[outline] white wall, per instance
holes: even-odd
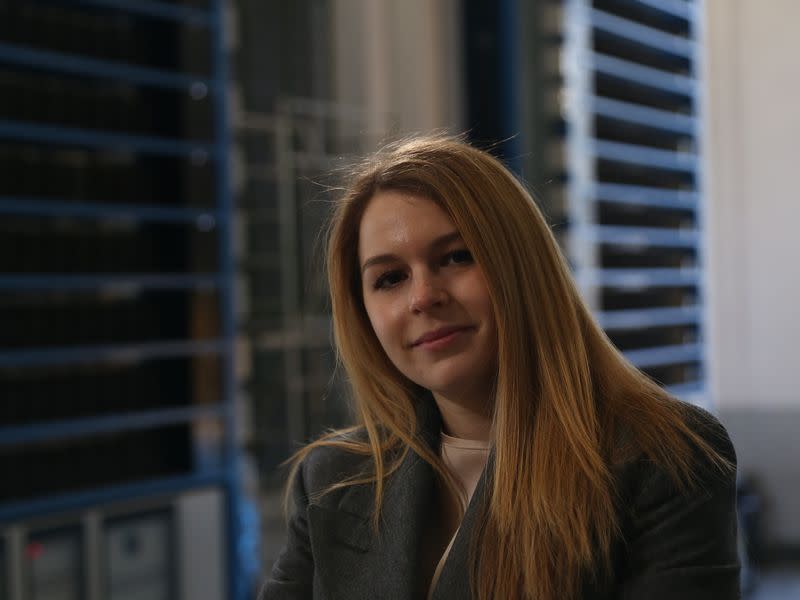
[[[370,115],[370,130],[382,132],[423,132],[435,129],[461,130],[463,89],[460,12],[458,0],[334,0],[335,94],[339,102],[365,107]]]
[[[708,148],[711,168],[709,217],[712,237],[712,275],[715,359],[713,369],[715,399],[720,407],[751,406],[800,407],[798,384],[800,367],[800,192],[800,38],[796,33],[800,17],[800,3],[795,0],[708,0],[707,38],[708,42]]]
[[[706,0],[707,94],[708,221],[710,240],[711,371],[713,399],[737,446],[741,472],[757,474],[766,491],[770,509],[766,519],[771,537],[778,543],[800,545],[800,349],[800,196],[797,189],[800,181],[800,38],[797,34],[800,5],[796,0]]]

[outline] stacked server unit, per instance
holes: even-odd
[[[213,0],[158,1],[114,0],[0,2],[0,454],[0,599],[241,598],[234,554],[237,493],[233,400],[230,215],[226,159],[225,66],[221,2]]]
[[[682,399],[706,405],[705,320],[701,138],[701,4],[684,0],[570,0],[540,3],[536,16],[541,36],[537,39],[543,85],[539,88],[538,153],[544,166],[536,166],[538,187],[545,207],[562,241],[583,296],[610,337],[634,364]]]
[[[250,399],[252,428],[248,446],[265,476],[264,487],[269,488],[280,481],[276,467],[301,443],[328,428],[345,424],[349,419],[343,388],[335,373],[335,358],[331,343],[330,310],[323,266],[324,226],[330,210],[330,189],[342,182],[336,180],[336,170],[368,146],[362,111],[319,100],[282,98],[271,113],[260,113],[241,107],[236,123],[242,178],[238,204],[240,214],[238,233],[243,306],[241,369],[245,396]]]

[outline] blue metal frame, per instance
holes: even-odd
[[[48,440],[78,438],[95,434],[138,430],[189,422],[197,420],[219,417],[224,414],[220,406],[210,405],[201,407],[179,407],[117,414],[103,417],[96,417],[9,427],[0,427],[0,447],[41,442]]]
[[[69,218],[99,221],[168,223],[207,231],[217,228],[219,270],[211,273],[66,273],[0,273],[0,292],[56,292],[60,294],[138,293],[145,291],[216,291],[219,297],[221,331],[216,339],[182,339],[133,343],[0,350],[0,368],[13,369],[130,363],[142,361],[208,355],[218,356],[222,366],[222,395],[217,404],[169,407],[66,420],[0,427],[0,446],[7,447],[116,432],[147,429],[214,418],[224,423],[224,463],[221,469],[205,465],[186,475],[96,488],[88,491],[0,504],[0,523],[47,514],[82,509],[113,501],[179,492],[210,484],[223,488],[226,499],[226,550],[227,598],[241,600],[245,591],[238,575],[237,539],[239,534],[240,475],[235,404],[234,337],[237,329],[234,314],[234,259],[232,251],[232,201],[228,161],[231,138],[227,112],[228,60],[224,26],[225,4],[222,0],[211,0],[208,10],[153,0],[75,0],[75,5],[112,11],[122,11],[147,19],[164,20],[207,29],[212,39],[212,60],[210,77],[0,42],[0,64],[51,75],[84,78],[187,93],[199,98],[209,93],[214,102],[214,136],[209,140],[161,137],[33,122],[0,120],[0,139],[49,146],[75,147],[190,160],[195,165],[209,164],[215,171],[215,207],[203,208],[81,202],[53,197],[0,196],[0,214],[44,218]]]
[[[688,19],[692,17],[694,13],[693,7],[690,2],[683,0],[629,0],[632,2],[672,16]]]
[[[11,139],[17,141],[42,143],[47,144],[77,146],[95,149],[130,151],[145,154],[180,157],[189,157],[198,162],[206,162],[209,158],[213,158],[218,146],[207,143],[186,141],[174,139],[95,131],[86,129],[55,126],[24,122],[16,122],[0,120],[0,138]]]
[[[700,379],[704,386],[703,397],[706,408],[712,409],[713,399],[708,396],[710,388],[709,381],[710,371],[707,367],[710,359],[709,345],[706,341],[708,337],[709,308],[706,291],[707,279],[703,276],[698,286],[697,294],[703,310],[703,316],[698,327],[698,339],[702,342],[701,355],[699,359]],[[698,42],[695,47],[692,63],[692,74],[702,82],[703,70],[702,48],[705,41],[703,33],[704,20],[704,13],[702,9],[702,0],[698,0],[691,5],[690,33]],[[699,154],[703,154],[705,145],[704,114],[704,86],[698,82],[694,112],[698,115],[694,135]],[[706,206],[705,202],[700,202],[696,216],[696,225],[699,231],[703,233],[699,239],[697,254],[698,269],[705,270],[706,263],[708,230],[706,226],[705,214]],[[705,169],[700,169],[696,174],[695,187],[702,197],[705,191]]]
[[[657,49],[676,55],[690,58],[696,49],[694,41],[667,33],[657,29],[639,24],[629,20],[605,12],[597,9],[591,9],[590,14],[590,23],[596,29]]]
[[[0,504],[0,523],[7,523],[41,515],[78,510],[122,500],[130,500],[174,493],[224,483],[226,475],[224,470],[209,470],[184,476],[160,478],[128,484],[118,485],[92,489],[84,492],[61,494],[44,498],[31,499],[20,502]]]
[[[217,176],[216,180],[218,205],[217,216],[219,235],[219,260],[221,275],[225,283],[221,290],[220,308],[222,320],[222,340],[226,350],[223,354],[223,396],[226,433],[225,438],[225,480],[227,488],[227,528],[229,541],[227,551],[228,593],[230,600],[244,600],[248,591],[238,573],[237,541],[240,535],[240,507],[243,500],[241,486],[242,479],[235,402],[237,387],[234,358],[234,348],[236,332],[234,287],[235,271],[235,260],[233,254],[232,229],[233,199],[229,165],[232,135],[228,112],[227,84],[228,80],[228,43],[225,26],[225,0],[214,0],[212,10],[213,55],[215,80],[212,90],[215,100],[215,117]]]
[[[190,25],[208,27],[212,25],[212,14],[207,10],[160,1],[144,0],[76,0],[79,4],[104,8],[111,8],[146,17],[182,22]]]
[[[595,8],[590,0],[564,0],[562,61],[566,154],[566,204],[568,255],[575,268],[576,280],[601,325],[613,334],[654,328],[693,327],[697,341],[692,343],[630,349],[623,353],[635,365],[643,369],[686,364],[696,365],[698,380],[666,387],[673,394],[693,396],[707,392],[705,372],[706,346],[704,336],[706,309],[703,293],[705,276],[703,266],[704,244],[702,176],[701,72],[697,67],[702,43],[697,30],[701,16],[698,3],[669,0],[630,0],[615,4],[614,14]],[[602,310],[602,288],[615,292],[657,294],[659,290],[691,289],[686,306],[658,306],[626,310]],[[692,266],[676,268],[612,268],[603,263],[602,249],[610,247],[636,257],[638,265],[648,256],[639,250],[677,257],[691,256]],[[652,227],[653,217],[640,221],[648,226],[611,225],[619,214],[640,215],[642,211],[625,211],[624,206],[673,212],[685,226]],[[689,69],[687,75],[652,66],[639,51],[667,58],[666,64]],[[666,188],[611,181],[640,181],[649,175],[655,179],[663,175]],[[615,51],[599,49],[592,39],[599,34],[606,40],[621,42]],[[670,142],[670,149],[649,144],[645,131]],[[617,136],[604,138],[606,122],[620,123]],[[684,19],[687,27],[680,35],[671,31],[676,18]],[[634,20],[643,10],[655,18],[647,26]],[[614,80],[614,87],[605,87],[608,79]],[[630,93],[616,96],[622,87]],[[627,7],[637,9],[624,17]],[[659,30],[659,22],[670,24]],[[687,112],[676,112],[675,104]],[[688,188],[680,190],[678,180]]]
[[[635,83],[668,92],[675,92],[695,96],[697,82],[690,77],[675,74],[614,57],[594,52],[591,56],[591,68],[598,72]]]
[[[158,0],[75,0],[75,5],[112,11],[122,11],[147,19],[164,20],[207,29],[212,38],[211,76],[199,75],[0,42],[0,64],[52,75],[84,78],[210,96],[214,103],[214,139],[194,140],[0,119],[0,139],[49,146],[77,147],[103,151],[119,151],[159,157],[190,159],[195,165],[208,164],[215,169],[215,207],[201,208],[81,202],[53,197],[0,196],[0,214],[46,218],[61,217],[99,221],[169,223],[205,231],[217,228],[219,269],[212,273],[152,273],[0,274],[0,292],[131,293],[154,290],[212,290],[218,293],[221,329],[216,339],[184,339],[131,343],[0,350],[0,368],[13,369],[125,363],[202,355],[218,355],[222,368],[222,396],[215,405],[177,406],[85,418],[0,427],[0,446],[6,447],[106,433],[136,430],[216,418],[224,422],[224,463],[221,469],[206,466],[186,475],[97,488],[81,492],[0,504],[0,523],[51,513],[83,509],[103,503],[183,491],[212,484],[225,490],[227,531],[226,574],[228,599],[243,600],[245,592],[238,571],[237,540],[240,526],[241,480],[235,404],[234,344],[236,329],[234,310],[234,259],[232,249],[232,199],[228,160],[231,141],[227,96],[229,79],[224,0],[211,0],[206,10]]]
[[[188,341],[183,340],[129,344],[67,347],[52,347],[29,350],[0,351],[0,368],[24,368],[50,366],[61,366],[81,364],[105,364],[122,363],[164,358],[174,358],[213,354],[221,354],[228,351],[229,347],[224,340]]]
[[[606,226],[596,225],[586,229],[585,234],[588,239],[596,243],[644,247],[649,246],[680,248],[697,248],[699,235],[695,229],[676,229],[617,226]]]
[[[23,291],[83,291],[88,290],[108,292],[134,292],[148,290],[214,290],[222,286],[222,276],[215,274],[193,274],[174,273],[170,274],[141,274],[119,275],[113,274],[91,275],[58,275],[54,274],[18,275],[0,275],[0,291],[16,290]]]
[[[677,398],[703,396],[707,394],[708,390],[703,381],[693,382],[666,386],[667,391]],[[703,408],[710,409],[710,407],[707,403]]]
[[[660,129],[674,133],[690,134],[694,133],[697,123],[696,118],[692,116],[661,110],[627,102],[594,96],[590,100],[590,110],[596,115],[614,119],[625,122],[643,125]]]
[[[118,62],[85,57],[0,42],[0,63],[4,63],[32,68],[49,72],[120,81],[138,85],[185,91],[191,90],[192,86],[203,85],[208,89],[213,85],[212,81],[202,76],[189,75],[172,71],[139,66]]]
[[[649,147],[619,142],[593,140],[592,145],[592,150],[598,159],[627,163],[649,167],[683,172],[688,171],[694,171],[699,168],[697,156],[691,153],[654,149]]]
[[[702,344],[691,343],[693,344],[686,344],[643,349],[628,351],[624,353],[626,357],[631,363],[640,368],[656,366],[661,366],[696,361],[702,356]]]
[[[598,200],[638,206],[649,206],[653,207],[683,209],[696,211],[699,200],[699,194],[695,191],[684,190],[680,191],[623,184],[615,184],[594,182],[590,191],[592,196]]]
[[[607,268],[584,272],[590,283],[608,287],[631,288],[662,287],[697,285],[701,275],[697,268],[687,268]]]
[[[697,305],[680,307],[618,310],[597,312],[595,316],[602,327],[611,330],[637,329],[657,326],[676,325],[689,325],[698,323],[701,318],[701,310]]]
[[[91,203],[83,202],[77,203],[64,199],[49,199],[45,200],[37,198],[0,196],[0,214],[20,215],[50,217],[55,216],[94,220],[133,222],[151,222],[158,223],[192,225],[204,231],[213,229],[216,225],[216,217],[213,210],[168,207],[144,204],[140,205]]]

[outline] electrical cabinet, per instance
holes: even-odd
[[[0,554],[4,576],[0,581],[0,597],[30,600],[84,600],[90,598],[109,600],[170,600],[176,598],[197,598],[214,600],[225,597],[224,546],[226,542],[223,505],[224,491],[211,487],[167,495],[161,494],[139,499],[103,503],[93,507],[36,515],[7,526],[1,536],[3,550]]]

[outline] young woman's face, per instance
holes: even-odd
[[[394,191],[377,193],[369,202],[361,219],[359,234],[359,260],[362,278],[363,300],[374,331],[389,359],[409,379],[433,392],[457,401],[460,396],[488,393],[493,383],[497,362],[497,332],[490,298],[483,274],[471,256],[449,216],[434,202],[426,198]]]

